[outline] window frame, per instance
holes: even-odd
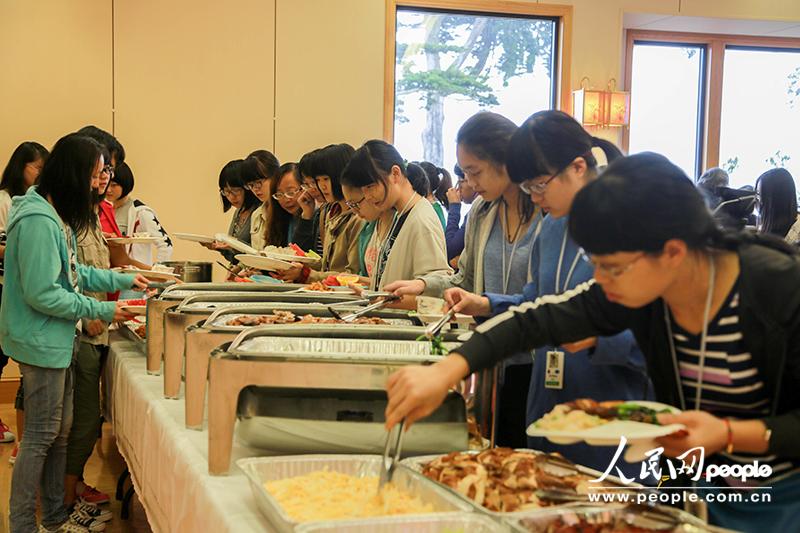
[[[512,0],[386,0],[385,52],[384,67],[384,98],[383,139],[390,143],[394,141],[396,44],[396,16],[398,8],[427,9],[479,14],[483,13],[504,16],[518,15],[536,17],[544,17],[556,19],[557,38],[556,47],[557,54],[554,71],[555,89],[554,107],[569,112],[571,104],[571,90],[570,79],[573,6],[543,4]]]
[[[700,103],[702,123],[698,125],[698,172],[703,169],[719,166],[722,110],[722,100],[725,51],[728,47],[775,50],[790,49],[800,50],[800,38],[784,37],[773,37],[664,31],[627,29],[624,63],[624,81],[626,90],[631,92],[633,49],[635,43],[660,44],[658,43],[694,46],[706,46],[705,63],[706,71],[703,81],[705,86]],[[623,132],[622,147],[624,152],[628,153],[630,138],[630,128],[626,127]]]

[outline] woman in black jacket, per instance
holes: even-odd
[[[776,239],[722,233],[692,183],[678,167],[657,154],[645,153],[615,161],[600,178],[580,191],[572,205],[569,230],[595,267],[594,279],[562,295],[544,297],[517,307],[482,324],[467,342],[439,363],[428,367],[407,367],[393,375],[388,382],[387,427],[405,418],[407,425],[431,413],[440,403],[448,389],[469,373],[493,366],[505,356],[544,345],[558,345],[631,329],[645,357],[658,400],[684,410],[681,415],[661,415],[660,423],[682,423],[687,431],[659,439],[666,455],[674,458],[695,447],[705,448],[706,465],[769,464],[773,475],[755,481],[771,488],[772,504],[709,504],[710,519],[721,525],[741,530],[800,531],[800,330],[800,261],[792,248]],[[481,315],[482,298],[454,289],[446,295],[451,306],[462,312]],[[548,177],[539,175],[529,180],[531,185]]]

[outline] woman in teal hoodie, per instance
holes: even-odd
[[[111,292],[132,288],[145,288],[148,282],[142,277],[127,276],[78,264],[76,258],[76,236],[96,221],[92,199],[92,181],[98,180],[104,164],[100,145],[86,137],[71,133],[57,142],[40,175],[38,186],[31,187],[25,195],[14,198],[7,226],[4,291],[0,315],[0,340],[4,352],[18,363],[25,383],[24,399],[26,424],[12,479],[10,510],[11,533],[29,533],[36,530],[36,507],[37,489],[41,485],[42,527],[54,531],[68,521],[84,525],[88,517],[84,514],[66,509],[63,503],[66,448],[72,416],[72,361],[78,324],[82,318],[103,320],[108,322],[130,318],[117,302],[101,302],[82,295],[80,291]]]

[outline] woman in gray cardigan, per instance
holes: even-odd
[[[220,194],[224,212],[228,212],[233,206],[235,210],[227,234],[249,245],[250,237],[251,217],[255,209],[260,206],[260,202],[251,191],[245,188],[241,175],[241,167],[244,160],[239,159],[228,162],[222,169],[218,181]],[[226,244],[219,242],[203,245],[210,249],[219,251],[229,262],[233,262],[236,252]]]

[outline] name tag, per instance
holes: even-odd
[[[549,389],[563,389],[564,359],[565,355],[563,351],[554,350],[547,352],[546,359],[545,382],[545,387]]]

